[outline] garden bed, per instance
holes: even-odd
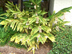
[[[26,52],[28,51],[23,48],[20,49],[20,48],[11,47],[7,45],[3,47],[0,46],[0,53],[3,54],[32,54],[31,50],[30,52]],[[40,44],[40,48],[34,52],[36,53],[34,54],[47,54],[51,49],[52,48],[50,44],[49,46],[49,43],[45,43],[44,45]]]

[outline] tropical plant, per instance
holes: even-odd
[[[49,39],[53,42],[55,42],[55,38],[54,33],[55,31],[59,31],[59,28],[62,29],[64,28],[62,26],[66,23],[68,22],[66,21],[64,21],[59,18],[61,16],[66,12],[69,12],[70,9],[72,9],[72,7],[65,8],[61,10],[57,13],[55,13],[50,16],[46,18],[42,17],[48,12],[43,11],[45,10],[42,11],[40,8],[40,4],[42,0],[30,0],[33,5],[34,3],[34,11],[29,10],[31,11],[26,10],[25,12],[25,10],[21,11],[20,12],[19,7],[16,7],[18,6],[13,4],[13,3],[8,2],[8,4],[6,4],[6,6],[8,9],[6,12],[6,13],[0,15],[3,16],[3,15],[7,16],[7,19],[3,18],[3,17],[0,18],[6,19],[5,20],[0,23],[0,24],[5,26],[4,27],[7,31],[8,27],[10,27],[14,30],[12,31],[18,31],[12,36],[10,41],[15,41],[15,43],[19,43],[17,44],[21,43],[21,45],[26,45],[24,46],[28,47],[28,51],[32,50],[33,52],[33,54],[34,54],[35,50],[35,49],[39,48],[39,43],[45,44],[44,43],[49,40],[46,39]],[[57,24],[56,22],[57,20]]]

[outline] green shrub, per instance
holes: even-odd
[[[56,42],[54,44],[53,42],[53,47],[49,54],[72,54],[72,32],[71,34],[72,30],[72,26],[66,26],[65,31],[61,31],[58,33],[57,34],[55,37],[56,38]]]
[[[0,23],[0,24],[5,26],[4,27],[7,31],[9,26],[10,27],[14,30],[12,31],[18,31],[12,36],[10,41],[13,41],[18,44],[21,43],[21,45],[26,45],[24,46],[28,47],[28,51],[32,50],[33,52],[33,54],[34,54],[35,50],[35,49],[39,48],[39,43],[45,44],[44,43],[49,40],[46,39],[50,39],[52,42],[56,42],[55,41],[54,33],[57,31],[59,31],[59,28],[63,30],[63,27],[62,26],[66,23],[68,22],[66,21],[64,21],[59,18],[61,16],[66,12],[69,12],[70,9],[72,9],[72,7],[65,8],[61,10],[57,13],[55,13],[50,16],[46,18],[43,17],[47,12],[41,10],[40,8],[40,4],[42,0],[35,0],[37,1],[33,0],[29,0],[34,4],[34,10],[36,11],[30,11],[32,10],[28,11],[24,11],[26,10],[20,11],[18,6],[17,8],[17,5],[13,5],[13,3],[8,2],[8,4],[6,4],[6,7],[9,9],[6,11],[7,12],[1,15],[2,17],[3,15],[7,16],[7,19],[6,19]],[[54,23],[56,20],[57,22],[58,23]],[[53,27],[53,22],[54,24],[54,25]]]

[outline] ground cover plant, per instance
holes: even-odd
[[[72,54],[72,32],[71,34],[72,30],[72,26],[64,26],[66,27],[64,31],[61,31],[57,33],[55,37],[56,37],[56,41],[57,42],[53,43],[53,47],[51,51],[49,51],[51,52],[47,54]]]
[[[17,32],[13,34],[15,35],[10,35],[11,39],[9,40],[18,44],[24,45],[24,46],[28,47],[28,51],[32,50],[33,52],[33,54],[34,54],[36,48],[37,50],[39,48],[39,44],[42,43],[43,44],[48,41],[49,38],[52,42],[55,42],[55,36],[54,36],[57,31],[59,31],[59,29],[64,30],[63,26],[64,26],[65,23],[69,23],[66,21],[64,21],[59,18],[61,16],[66,12],[69,12],[70,9],[72,9],[72,7],[65,8],[56,13],[54,13],[48,17],[46,18],[44,18],[44,14],[48,13],[46,12],[45,11],[40,9],[40,4],[42,0],[35,0],[37,1],[33,0],[30,0],[32,9],[35,9],[32,11],[31,9],[27,10],[20,11],[19,9],[21,8],[16,6],[18,5],[13,5],[15,4],[9,2],[6,4],[6,8],[7,6],[8,10],[6,10],[6,13],[0,15],[1,16],[5,16],[8,18],[0,17],[6,20],[3,20],[0,24],[3,25],[4,25],[5,30],[8,30],[10,26],[10,29],[11,27],[13,31],[15,31]]]

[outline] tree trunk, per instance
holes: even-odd
[[[23,0],[18,0],[18,5],[20,5],[20,9],[22,12],[23,8]]]

